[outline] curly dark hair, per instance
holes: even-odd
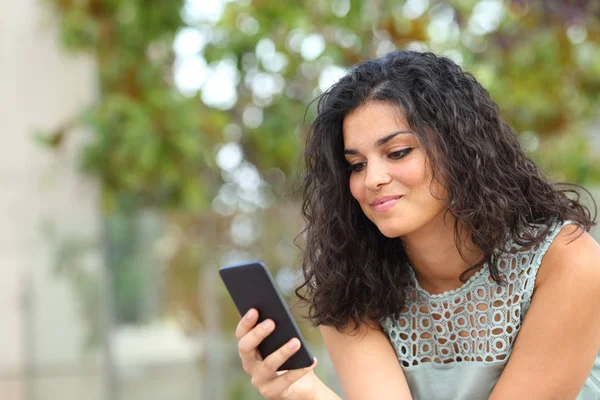
[[[331,325],[340,330],[367,322],[380,322],[389,316],[398,316],[404,304],[409,286],[409,266],[402,239],[385,237],[365,215],[350,193],[348,164],[345,159],[342,127],[345,116],[370,101],[384,102],[398,108],[405,116],[409,126],[424,149],[435,178],[448,192],[447,209],[455,218],[454,231],[457,248],[461,250],[459,223],[471,233],[471,240],[484,252],[484,258],[461,275],[463,282],[468,270],[487,264],[493,279],[500,284],[504,281],[496,263],[504,252],[507,238],[522,246],[536,246],[548,235],[550,228],[540,231],[538,235],[525,235],[529,227],[573,220],[587,232],[595,223],[589,209],[581,204],[578,188],[590,193],[578,185],[551,183],[522,149],[515,133],[500,117],[498,106],[470,73],[464,71],[451,60],[428,52],[398,51],[357,65],[317,99],[317,114],[308,135],[302,159],[304,171],[302,212],[306,222],[306,241],[302,264],[303,282],[295,293],[310,305],[308,317],[314,325]]]

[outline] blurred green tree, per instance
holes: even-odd
[[[258,106],[265,116],[261,125],[246,127],[242,141],[246,156],[261,169],[277,166],[288,173],[292,171],[304,125],[301,119],[309,102],[329,85],[347,67],[362,60],[375,57],[396,49],[427,49],[453,58],[479,79],[499,105],[505,119],[517,132],[525,134],[529,150],[549,172],[567,180],[583,184],[598,181],[598,158],[579,145],[581,140],[562,142],[560,147],[538,148],[539,139],[546,143],[563,134],[573,138],[580,137],[591,117],[596,119],[600,93],[600,6],[594,1],[563,2],[556,0],[541,2],[530,1],[472,0],[439,1],[417,0],[400,1],[382,0],[368,2],[353,0],[317,1],[290,0],[285,2],[261,1],[229,3],[222,18],[212,29],[219,32],[205,48],[204,55],[210,64],[226,58],[236,60],[239,73],[238,100],[230,112],[234,116],[243,115],[244,111]],[[552,162],[554,151],[571,155],[568,164]],[[275,88],[265,96],[264,84]]]
[[[181,18],[182,0],[153,2],[150,6],[145,1],[91,0],[47,0],[60,23],[62,43],[68,51],[88,54],[97,62],[98,94],[95,103],[83,105],[78,115],[50,132],[38,135],[39,141],[53,148],[59,148],[78,127],[85,127],[91,134],[80,153],[81,171],[97,178],[101,187],[103,211],[108,221],[106,225],[114,283],[116,290],[117,319],[121,322],[134,322],[140,319],[145,272],[135,252],[149,250],[137,244],[137,220],[141,209],[149,208],[161,213],[165,210],[177,210],[198,215],[210,209],[210,203],[221,183],[220,172],[214,162],[214,146],[221,141],[223,129],[230,118],[226,113],[208,109],[198,98],[183,96],[175,86],[173,76],[173,41],[176,33],[186,25]]]
[[[498,103],[505,119],[521,136],[525,148],[553,177],[587,185],[600,181],[600,164],[585,135],[597,113],[600,97],[600,10],[597,1],[459,0],[446,1],[434,0],[298,0],[278,1],[266,0],[212,1],[226,6],[218,19],[184,19],[182,9],[200,1],[84,0],[47,0],[61,22],[63,43],[68,50],[92,55],[98,64],[98,101],[82,107],[80,115],[39,139],[53,147],[59,147],[74,126],[85,126],[93,135],[83,148],[81,170],[100,179],[106,214],[134,214],[137,208],[152,207],[165,216],[184,236],[169,261],[169,307],[183,307],[200,316],[203,312],[197,300],[199,262],[205,254],[220,262],[219,254],[235,248],[239,257],[260,254],[271,266],[294,264],[298,253],[287,249],[275,251],[282,238],[291,238],[302,229],[294,196],[275,202],[293,186],[302,139],[315,110],[310,103],[352,64],[398,49],[430,50],[453,58],[480,80]],[[197,55],[213,70],[234,66],[234,101],[216,106],[205,100],[209,84],[195,93],[183,93],[175,87],[173,39],[186,27],[199,31],[207,44],[200,46]],[[217,161],[218,151],[230,143],[240,147],[243,169],[222,170]],[[256,227],[254,238],[232,238],[232,224]],[[260,182],[254,187],[264,199],[259,201],[239,184],[254,179],[252,171],[259,172]],[[237,320],[235,312],[228,308],[226,323],[230,329]]]

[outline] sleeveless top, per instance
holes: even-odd
[[[501,256],[498,265],[506,281],[504,285],[497,284],[492,278],[486,264],[458,289],[440,294],[431,294],[421,288],[411,267],[412,287],[405,307],[396,321],[390,317],[382,322],[382,328],[390,340],[397,354],[414,400],[471,400],[488,399],[510,356],[512,347],[531,302],[537,272],[543,257],[563,226],[574,222],[568,221],[562,224],[553,223],[549,234],[541,244],[527,249],[511,241],[507,242],[510,252]],[[600,352],[589,376],[576,400],[600,400]],[[538,232],[543,226],[538,226],[532,229]]]

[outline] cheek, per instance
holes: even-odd
[[[431,178],[424,164],[424,160],[415,159],[411,162],[404,165],[399,175],[399,179],[405,186],[413,188],[421,186],[428,185]]]
[[[352,195],[356,200],[360,202],[362,197],[364,196],[361,188],[362,186],[359,179],[357,179],[356,175],[351,175],[349,181],[349,187]]]
[[[447,195],[442,185],[437,181],[432,182],[432,171],[427,165],[424,158],[420,156],[420,159],[412,160],[415,162],[407,163],[403,168],[401,176],[401,182],[409,188],[416,195],[415,198],[419,198],[422,201],[428,203],[443,203]]]
[[[436,200],[442,203],[446,202],[448,197],[447,192],[445,189],[439,182],[435,181],[431,186],[431,189],[432,197],[436,198]]]

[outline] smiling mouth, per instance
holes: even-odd
[[[376,204],[372,204],[371,207],[375,212],[385,212],[389,210],[395,206],[402,197],[403,196],[399,196],[399,197],[390,198],[386,200],[381,202],[377,202]]]

